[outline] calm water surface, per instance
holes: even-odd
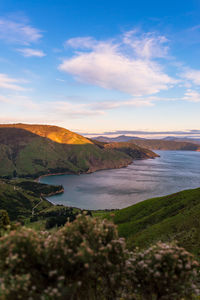
[[[181,190],[200,187],[200,152],[184,151],[156,151],[160,156],[160,158],[135,161],[126,168],[110,170],[100,171],[91,174],[50,176],[41,178],[40,182],[57,185],[62,184],[65,190],[64,194],[50,197],[49,199],[52,203],[61,204],[87,209],[102,209],[123,208],[152,197],[165,195],[176,192]]]

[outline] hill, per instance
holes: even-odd
[[[200,255],[200,230],[199,232],[200,224],[200,188],[196,189],[183,191],[167,196],[157,198],[149,199],[134,205],[114,212],[114,221],[118,226],[119,234],[127,239],[128,245],[130,248],[135,247],[145,248],[152,244],[154,244],[158,241],[168,242],[173,240],[177,240],[181,246],[197,255]],[[109,214],[105,214],[106,216],[109,217]]]
[[[169,140],[148,139],[143,139],[139,140],[134,139],[132,140],[128,141],[138,146],[152,150],[175,150],[200,151],[200,145],[192,143],[192,142],[175,141]]]
[[[162,139],[164,140],[182,142],[187,142],[196,144],[200,144],[200,140],[199,138],[181,137],[169,136]]]
[[[127,151],[120,151],[119,147],[107,147],[102,142],[93,141],[75,133],[60,127],[47,125],[10,124],[0,125],[0,177],[6,178],[19,177],[28,177],[35,178],[44,174],[65,173],[72,174],[88,173],[103,169],[118,168],[126,166],[131,163],[133,159],[138,159],[140,150],[142,159],[143,157],[144,149],[137,148],[137,155],[133,156],[133,151],[130,156]],[[157,156],[152,153],[152,157]]]
[[[20,123],[16,124],[2,124],[0,125],[0,129],[3,128],[11,128],[22,129],[41,137],[50,139],[52,141],[63,144],[77,145],[88,144],[92,144],[92,142],[88,139],[80,135],[63,128],[57,126],[47,125],[27,124],[23,124]]]
[[[109,149],[114,149],[122,152],[125,153],[130,156],[134,159],[145,159],[159,157],[159,155],[148,149],[142,148],[132,143],[126,142],[114,142],[112,143],[104,144],[104,148]]]
[[[13,180],[13,181],[1,179],[0,182],[0,209],[5,209],[8,213],[11,220],[17,220],[29,217],[32,215],[32,209],[36,206],[35,212],[43,211],[41,210],[52,207],[54,205],[47,201],[44,197],[42,203],[40,199],[41,194],[44,196],[48,196],[49,194],[58,192],[62,190],[62,186],[51,186],[34,182],[21,180]]]
[[[77,134],[56,126],[40,125],[15,124],[13,125],[0,125],[0,150],[1,154],[0,161],[0,176],[8,178],[17,177],[31,177],[35,178],[43,174],[58,173],[70,173],[79,174],[85,172],[92,172],[100,169],[125,167],[132,162],[132,158],[124,153],[110,149],[105,149],[95,144],[89,140]]]
[[[91,138],[91,142],[95,140],[100,142],[107,143],[124,142],[133,143],[138,146],[144,148],[151,150],[185,150],[196,151],[200,151],[200,142],[198,139],[184,138],[168,137],[161,139],[148,139],[131,136],[122,135],[117,137],[113,138],[102,136]]]

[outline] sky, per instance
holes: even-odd
[[[54,1],[48,0],[0,0],[0,123],[30,123],[58,125],[79,133],[95,135],[100,134],[128,134],[137,133],[137,135],[187,135],[193,137],[200,137],[200,0],[170,0],[166,1],[148,0],[135,1],[131,0],[84,0],[58,0]]]

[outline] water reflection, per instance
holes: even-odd
[[[64,175],[43,177],[40,182],[52,184],[62,184],[65,190],[65,194],[50,197],[49,200],[54,203],[61,204],[88,209],[100,209],[123,208],[148,198],[165,195],[185,189],[200,187],[200,152],[184,151],[156,151],[160,156],[160,158],[137,161],[125,168],[112,170],[99,171],[91,174],[75,175]]]

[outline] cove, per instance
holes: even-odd
[[[162,196],[183,190],[200,187],[200,152],[186,151],[155,151],[161,156],[155,159],[141,160],[134,161],[132,164],[125,168],[99,171],[90,174],[72,175],[60,175],[48,176],[40,178],[40,182],[55,185],[62,184],[65,191],[63,194],[52,196],[46,199],[55,204],[60,204],[86,209],[96,210],[97,209],[118,209],[123,208],[153,197]]]

